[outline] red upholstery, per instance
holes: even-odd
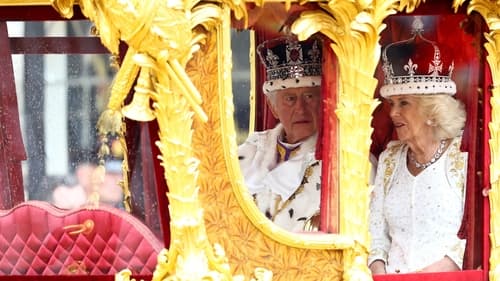
[[[153,273],[157,260],[157,256],[163,245],[141,221],[122,210],[102,206],[94,209],[61,210],[46,202],[30,201],[21,204],[9,210],[0,211],[0,275],[40,275],[85,274],[93,275],[112,274],[126,268],[131,270],[133,274],[144,275],[149,275]],[[90,221],[95,223],[92,230],[87,233],[71,233],[78,229],[77,225]]]

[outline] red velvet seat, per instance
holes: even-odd
[[[62,210],[46,202],[30,201],[21,204],[9,210],[0,210],[0,275],[52,275],[71,274],[100,275],[114,274],[125,268],[130,269],[134,275],[151,275],[156,265],[158,252],[164,247],[162,243],[141,221],[124,211],[104,206],[94,209]],[[82,228],[83,224],[87,224],[88,228]]]

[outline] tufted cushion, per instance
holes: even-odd
[[[9,210],[0,210],[0,275],[49,275],[72,274],[87,274],[92,275],[113,274],[128,267],[136,275],[152,275],[157,262],[157,256],[163,245],[155,236],[141,221],[124,211],[109,207],[102,206],[98,208],[90,209],[63,210],[55,207],[49,203],[37,201],[30,201],[21,204]],[[92,226],[92,221],[94,226],[81,233],[76,233],[80,229],[78,225],[85,224]]]

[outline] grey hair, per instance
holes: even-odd
[[[278,91],[273,91],[269,92],[265,94],[269,102],[274,106],[276,101],[276,92]]]
[[[466,113],[464,105],[462,102],[447,94],[440,94],[436,95],[416,95],[419,99],[419,104],[421,108],[421,112],[429,119],[434,129],[434,137],[438,140],[447,139],[459,136],[464,128],[466,119]]]

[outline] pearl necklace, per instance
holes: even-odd
[[[419,163],[415,158],[412,151],[409,155],[410,160],[414,163],[416,168],[420,169],[424,169],[431,165],[438,160],[444,151],[444,149],[446,145],[446,139],[445,141],[444,139],[440,141],[440,144],[438,148],[430,160],[431,161],[429,161],[425,163]]]

